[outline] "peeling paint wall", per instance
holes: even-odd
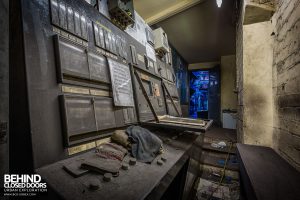
[[[253,144],[273,147],[273,110],[274,108],[273,103],[272,80],[273,49],[273,37],[271,36],[273,29],[271,21],[257,23],[249,25],[244,25],[243,30],[243,102],[244,112],[243,127],[244,143],[249,144]]]
[[[277,10],[274,15],[272,20],[274,25],[274,51],[273,74],[274,97],[276,108],[274,118],[274,142],[276,151],[291,164],[300,171],[300,0],[287,1],[285,0],[279,0],[278,3]]]
[[[237,80],[236,81],[237,98],[238,103],[237,108],[237,136],[238,142],[243,142],[243,118],[244,114],[243,99],[243,24],[245,8],[244,0],[240,0],[238,5],[239,11],[238,19],[236,29],[236,66],[237,70],[236,72]]]

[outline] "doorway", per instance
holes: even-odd
[[[220,124],[220,73],[219,66],[210,69],[204,70],[196,70],[190,71],[189,75],[190,79],[190,89],[189,110],[189,117],[193,118],[212,119],[214,120],[214,124]]]
[[[208,97],[209,77],[209,71],[206,71],[198,70],[196,71],[191,71],[190,74],[190,105],[189,114],[191,118],[200,118],[207,119],[208,117]]]

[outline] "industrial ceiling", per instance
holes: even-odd
[[[188,63],[194,63],[214,61],[219,61],[221,56],[226,55],[235,54],[235,0],[223,0],[221,8],[218,8],[215,0],[185,0],[181,1],[177,0],[161,0],[157,1],[149,0],[134,0],[135,10],[149,23],[154,26],[159,26],[163,28],[167,34],[170,42]]]

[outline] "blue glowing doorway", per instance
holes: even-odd
[[[189,116],[193,118],[208,118],[208,108],[209,78],[209,71],[197,70],[199,71],[191,71],[190,74],[190,103]]]

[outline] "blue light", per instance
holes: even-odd
[[[190,113],[190,117],[194,118],[198,118],[198,113],[200,112],[207,111],[208,109],[208,98],[209,78],[209,72],[207,71],[194,71],[189,75],[191,75],[190,80],[190,107],[189,111]]]

